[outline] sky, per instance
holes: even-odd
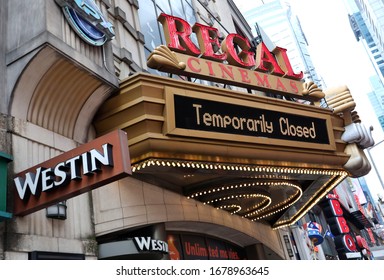
[[[373,158],[375,165],[384,180],[384,141],[384,133],[374,113],[368,99],[367,94],[372,91],[369,81],[370,76],[375,75],[375,71],[361,42],[356,40],[349,23],[347,6],[343,0],[290,0],[293,11],[299,18],[303,30],[308,42],[308,49],[317,72],[324,80],[327,88],[331,88],[346,85],[350,91],[357,104],[356,109],[362,121],[362,124],[368,127],[373,126],[373,130],[372,135],[377,145],[371,149],[369,155]],[[371,172],[365,177],[373,196],[377,197],[378,192],[384,194],[379,178],[373,166]],[[251,7],[253,3],[261,1],[239,0],[233,0],[241,12]]]

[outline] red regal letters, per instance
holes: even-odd
[[[169,48],[176,52],[179,52],[194,56],[201,56],[207,59],[221,62],[226,60],[231,65],[247,68],[255,67],[255,71],[263,72],[267,72],[273,75],[280,76],[295,80],[299,80],[303,78],[303,73],[294,73],[290,62],[286,53],[287,49],[276,47],[271,53],[267,48],[263,42],[259,44],[255,53],[251,51],[251,46],[248,39],[237,34],[228,34],[220,45],[219,38],[219,32],[217,28],[196,23],[192,27],[183,19],[162,13],[158,19],[162,24],[164,29],[164,34]],[[199,47],[194,44],[191,38],[192,32],[196,34]],[[237,52],[235,45],[242,51]]]

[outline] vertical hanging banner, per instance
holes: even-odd
[[[346,220],[337,195],[331,193],[327,195],[325,199],[319,204],[321,205],[328,224],[330,225],[330,230],[334,238],[336,249],[338,253],[339,258],[343,260],[350,259],[361,259],[361,254],[357,251],[356,244]]]
[[[115,181],[127,176],[131,174],[131,169],[127,136],[124,131],[118,130],[102,136],[88,143],[28,169],[16,175],[14,179],[14,215],[23,216],[39,210],[58,202],[63,201]]]

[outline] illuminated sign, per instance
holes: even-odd
[[[219,33],[217,29],[211,26],[207,26],[197,23],[192,27],[183,19],[162,13],[159,17],[159,21],[162,23],[167,43],[169,48],[175,51],[183,52],[195,56],[201,56],[208,59],[222,62],[226,60],[233,65],[248,68],[256,67],[257,70],[263,72],[269,72],[274,75],[279,76],[285,76],[288,78],[300,80],[303,76],[302,72],[298,73],[294,73],[285,49],[278,47],[271,53],[267,48],[264,43],[259,44],[256,53],[256,60],[255,53],[251,51],[251,46],[248,39],[237,34],[229,34],[220,45],[219,40]],[[200,49],[194,44],[191,38],[192,30],[196,35],[199,42]],[[218,53],[215,49],[221,46],[223,53]],[[236,50],[236,45],[242,50],[239,54]]]
[[[129,175],[131,171],[128,149],[128,140],[125,132],[119,130],[105,135],[79,147],[58,156],[22,172],[16,175],[14,179],[15,189],[15,195],[14,214],[22,216],[44,208],[54,203],[65,200],[109,183]]]
[[[147,65],[152,68],[171,73],[245,87],[257,90],[261,90],[289,96],[311,100],[319,100],[325,96],[322,92],[314,83],[302,83],[303,73],[295,73],[288,58],[286,49],[277,46],[273,51],[269,51],[262,41],[257,47],[256,52],[252,51],[251,46],[247,38],[231,33],[220,43],[218,30],[213,27],[195,23],[192,27],[183,19],[162,13],[157,19],[162,23],[167,46],[160,46],[151,53],[147,60]],[[195,33],[198,40],[198,47],[193,41],[191,34]]]
[[[363,237],[359,235],[357,235],[356,238],[357,243],[360,249],[362,254],[368,259],[374,260],[374,257],[371,251],[370,250],[367,240]],[[375,244],[375,239],[373,239],[373,244]]]
[[[169,247],[169,254],[171,260],[178,260],[182,259],[187,260],[201,259],[220,260],[237,260],[246,259],[245,253],[244,249],[226,242],[216,239],[198,235],[186,234],[168,234],[167,239]]]
[[[258,108],[249,107],[183,96],[174,95],[175,106],[174,104],[175,111],[176,127],[179,128],[226,133],[287,140],[309,142],[324,144],[329,144],[329,139],[326,126],[326,120],[322,119],[285,113]]]
[[[150,237],[136,237],[133,239],[136,246],[139,251],[158,251],[164,253],[168,253],[168,243],[164,241],[160,240],[157,240]]]
[[[188,94],[178,94],[176,89],[170,88],[167,93],[166,99],[167,101],[167,134],[184,135],[206,138],[232,140],[242,142],[283,145],[286,146],[298,146],[297,142],[302,143],[303,147],[307,147],[313,149],[330,150],[334,150],[334,144],[332,131],[328,130],[331,126],[329,116],[294,110],[278,106],[268,106],[254,102],[241,102],[237,99],[221,97],[217,101],[215,98],[203,93],[194,93],[193,97]]]
[[[340,259],[347,259],[349,253],[353,253],[357,252],[357,249],[355,241],[350,232],[349,225],[348,227],[347,222],[343,216],[343,211],[340,203],[336,195],[330,194],[327,195],[325,200],[322,204],[323,209],[327,222],[330,226],[330,230],[334,236],[334,240],[337,251]],[[360,257],[362,255],[357,255]]]
[[[58,5],[62,7],[63,12],[69,23],[77,34],[84,40],[88,43],[92,45],[99,46],[103,45],[107,40],[111,40],[115,36],[112,24],[106,20],[100,10],[96,4],[94,0],[55,0]]]

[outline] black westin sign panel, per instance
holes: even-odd
[[[327,127],[325,119],[311,117],[286,113],[282,112],[244,106],[178,95],[174,94],[175,122],[176,128],[232,134],[237,135],[261,137],[276,139],[306,142],[321,144],[330,144]]]

